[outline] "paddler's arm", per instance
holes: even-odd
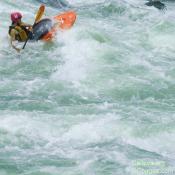
[[[10,39],[10,43],[12,47],[13,48],[18,52],[20,52],[20,49],[16,47],[13,43],[14,40],[15,42],[15,36],[17,33],[17,31],[13,29],[11,30]]]
[[[21,22],[22,26],[24,26],[28,28],[28,30],[32,31],[32,28],[33,26],[29,24]]]

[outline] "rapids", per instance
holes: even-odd
[[[9,16],[12,11],[22,11],[24,22],[33,23],[35,14],[40,4],[37,0],[0,0],[0,107],[0,175],[130,175],[154,173],[160,174],[164,171],[175,175],[175,156],[175,52],[175,2],[166,0],[167,11],[160,11],[152,7],[144,6],[145,1],[135,0],[88,0],[69,0],[63,2],[77,12],[77,21],[69,31],[59,31],[55,40],[51,43],[36,42],[27,44],[26,48],[19,54],[9,46],[8,36]],[[53,2],[47,0],[45,16],[53,16],[64,11],[66,7],[54,6]]]

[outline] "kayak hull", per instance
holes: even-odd
[[[63,30],[70,29],[72,27],[76,20],[76,13],[73,11],[68,11],[66,12],[65,12],[61,14],[57,15],[54,17],[53,18],[53,26],[50,31],[41,38],[41,40],[45,41],[49,41],[53,39],[55,36],[58,30]]]

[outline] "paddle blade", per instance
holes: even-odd
[[[45,10],[45,6],[43,5],[41,5],[37,13],[35,18],[35,22],[33,23],[35,23],[39,22],[43,15]]]

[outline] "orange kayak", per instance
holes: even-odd
[[[57,31],[61,29],[63,30],[68,29],[72,27],[76,19],[76,13],[72,11],[67,11],[69,12],[66,12],[62,14],[60,14],[54,17],[53,20],[53,24],[54,22],[53,26],[49,32],[41,38],[42,40],[47,41],[52,39],[55,35]]]
[[[34,40],[38,40],[49,41],[53,39],[56,34],[58,30],[63,30],[70,29],[73,25],[75,23],[76,17],[76,13],[73,11],[68,11],[66,12],[65,12],[56,16],[51,19],[47,18],[43,19],[36,24],[34,25],[33,30],[34,36]]]

